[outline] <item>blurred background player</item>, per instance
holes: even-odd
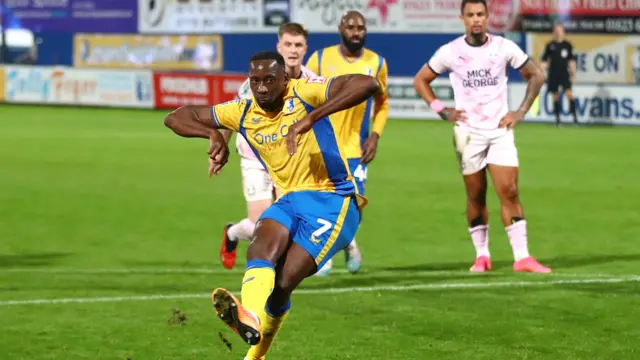
[[[562,91],[569,101],[571,115],[572,113],[574,124],[578,123],[574,98],[572,92],[572,85],[575,81],[576,65],[572,44],[565,39],[565,27],[561,24],[556,24],[553,31],[554,39],[547,43],[541,58],[543,68],[547,70],[547,91],[553,93],[554,107],[554,113],[556,120],[556,126],[559,126],[561,122],[560,118],[561,108],[560,94],[559,89],[562,88]]]
[[[491,35],[486,32],[488,16],[486,0],[463,0],[461,7],[461,17],[466,29],[466,34],[442,46],[416,76],[414,86],[423,99],[444,119],[455,123],[454,130],[455,146],[467,194],[467,218],[471,237],[476,250],[476,258],[470,272],[482,272],[492,269],[488,244],[488,213],[486,205],[487,180],[486,171],[487,166],[501,202],[501,216],[512,247],[514,258],[513,271],[523,272],[548,273],[552,270],[542,265],[529,255],[526,222],[518,194],[518,171],[519,161],[512,128],[521,121],[531,106],[544,82],[544,73],[515,43],[502,37]],[[517,69],[528,82],[525,97],[517,111],[509,113],[507,101],[507,65]],[[456,108],[449,108],[436,98],[430,84],[438,75],[448,71],[454,94]]]
[[[341,38],[341,44],[321,49],[313,53],[307,63],[307,68],[321,76],[335,76],[347,74],[362,74],[376,77],[383,91],[377,97],[369,99],[365,102],[349,109],[332,115],[332,122],[341,129],[337,132],[341,139],[341,145],[345,144],[350,170],[356,180],[359,192],[364,195],[367,175],[367,165],[375,158],[379,139],[383,131],[388,118],[387,76],[388,72],[386,60],[381,56],[364,47],[367,33],[365,17],[357,11],[349,11],[342,16],[339,27]],[[347,269],[352,273],[359,271],[361,263],[361,255],[355,240],[345,249],[345,257]],[[330,273],[332,266],[331,259],[317,274],[324,277]],[[371,132],[371,118],[373,110],[373,128]]]
[[[236,249],[238,240],[247,240],[251,239],[257,221],[260,216],[272,203],[279,194],[272,180],[263,165],[258,159],[246,141],[242,136],[236,136],[236,149],[241,158],[241,170],[244,196],[247,204],[247,217],[235,224],[231,223],[226,225],[224,229],[220,253],[221,259],[224,267],[231,270],[234,266],[237,256]],[[313,72],[301,65],[307,50],[308,31],[299,23],[287,23],[280,27],[278,36],[277,51],[285,58],[285,70],[290,79],[305,78],[315,76]],[[251,90],[249,78],[241,86],[238,92],[238,99],[247,99],[253,97]],[[228,142],[232,132],[226,129],[221,131]]]

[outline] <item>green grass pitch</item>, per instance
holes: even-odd
[[[377,158],[370,167],[367,192],[370,202],[357,238],[363,253],[363,271],[357,275],[345,274],[342,254],[338,254],[332,277],[307,279],[293,299],[292,311],[268,358],[292,360],[361,359],[489,359],[640,359],[640,186],[640,128],[581,127],[522,124],[516,130],[521,163],[521,196],[529,223],[529,238],[532,254],[555,270],[551,275],[513,274],[510,246],[499,219],[497,198],[490,188],[491,246],[495,270],[484,276],[467,273],[475,254],[465,226],[465,198],[452,147],[451,127],[444,122],[391,120],[382,138]],[[236,271],[223,271],[217,255],[222,224],[245,217],[238,160],[235,152],[220,177],[207,178],[206,140],[179,138],[162,125],[165,112],[154,111],[0,106],[0,359],[65,359],[242,359],[247,347],[215,318],[208,295],[217,286],[240,289],[246,244],[242,244]],[[185,326],[167,323],[176,307],[188,316]],[[218,336],[219,331],[233,344],[230,352]]]

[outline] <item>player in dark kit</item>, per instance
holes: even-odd
[[[574,98],[571,89],[575,80],[576,64],[572,44],[565,39],[565,30],[563,24],[556,24],[554,28],[554,39],[547,44],[542,56],[543,67],[548,70],[547,83],[547,90],[553,94],[554,106],[554,112],[556,119],[556,126],[560,125],[560,106],[561,106],[559,89],[561,86],[563,94],[567,96],[570,103],[570,111],[573,117],[574,123],[578,123]]]

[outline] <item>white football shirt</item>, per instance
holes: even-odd
[[[467,117],[466,126],[474,128],[492,130],[497,128],[502,117],[508,113],[507,65],[517,69],[522,68],[530,58],[514,42],[499,36],[489,34],[486,42],[479,46],[473,46],[467,43],[464,35],[440,47],[427,64],[432,71],[439,75],[448,72],[454,93],[455,107],[459,110],[465,110]]]

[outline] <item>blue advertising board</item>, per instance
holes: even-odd
[[[390,76],[414,76],[436,51],[442,45],[462,35],[458,33],[411,34],[386,34],[376,33],[367,35],[366,42],[366,47],[386,58]],[[243,73],[248,72],[248,61],[254,53],[263,50],[275,50],[277,39],[277,34],[223,34],[224,52],[224,71]],[[306,61],[313,52],[321,48],[338,44],[341,36],[336,32],[335,34],[319,33],[310,33],[308,41],[308,49]],[[526,49],[525,37],[518,33],[511,33],[508,37],[519,45],[522,49]],[[521,81],[521,75],[515,70],[509,67],[508,74],[511,81]]]
[[[29,29],[35,32],[44,31],[77,32],[128,33],[137,33],[138,19],[137,1],[130,0],[3,0],[2,23],[7,28],[22,28]]]

